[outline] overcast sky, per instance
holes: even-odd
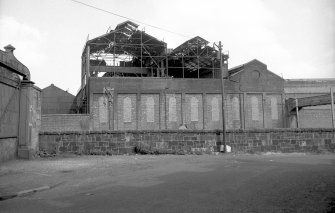
[[[229,67],[233,67],[247,62],[255,58],[267,64],[269,70],[286,79],[299,78],[335,78],[335,0],[208,0],[204,1],[194,0],[78,0],[88,4],[152,25],[179,33],[175,34],[140,24],[140,29],[144,28],[147,33],[167,42],[169,48],[173,48],[192,37],[199,36],[211,42],[223,41],[224,49],[230,52]],[[81,60],[81,54],[88,34],[91,39],[105,33],[110,26],[113,30],[117,24],[127,20],[77,3],[70,0],[0,0],[0,49],[10,43],[16,48],[15,53],[16,57],[30,69],[32,79],[38,87],[45,88],[52,83],[61,88],[75,94],[80,86]],[[185,37],[177,34],[189,36]]]

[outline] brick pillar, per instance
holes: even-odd
[[[18,145],[18,158],[25,159],[31,159],[34,151],[32,147],[31,147],[32,119],[32,113],[31,108],[30,110],[31,104],[30,95],[33,88],[34,82],[32,82],[28,80],[24,80],[21,82],[20,95],[19,116],[19,124]]]

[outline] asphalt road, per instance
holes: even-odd
[[[36,187],[51,186],[51,189],[37,192],[26,196],[0,201],[0,212],[328,212],[335,211],[335,155],[272,154],[266,155],[208,155],[174,156],[170,155],[156,156],[91,156],[45,159],[30,161],[14,161],[6,163],[0,166],[0,192],[6,193]]]

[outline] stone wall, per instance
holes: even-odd
[[[90,116],[85,114],[50,114],[48,115],[42,115],[41,118],[41,131],[80,131],[91,130],[92,128]]]
[[[134,153],[135,146],[141,144],[159,149],[166,150],[173,152],[182,152],[187,153],[202,152],[209,153],[217,150],[218,145],[220,145],[220,137],[216,131],[193,131],[189,130],[169,131],[84,131],[78,132],[74,131],[60,132],[40,132],[40,150],[57,153],[65,152],[76,153],[93,153],[91,152],[118,154]],[[262,130],[232,130],[227,132],[227,144],[231,146],[233,152],[249,153],[262,152],[335,152],[335,129],[264,129]]]
[[[29,125],[28,123],[30,130],[30,148],[35,151],[34,152],[38,151],[39,147],[38,141],[39,137],[39,132],[41,128],[41,91],[40,89],[36,87],[32,87],[32,89],[29,94],[29,108],[30,112]]]

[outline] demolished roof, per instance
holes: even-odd
[[[101,53],[122,54],[141,55],[141,41],[146,51],[142,51],[142,55],[158,55],[164,52],[166,47],[166,43],[157,39],[143,31],[136,29],[140,26],[130,21],[125,21],[125,22],[118,24],[114,30],[111,30],[107,33],[103,35],[87,41],[86,46],[89,45],[91,53],[99,52]]]
[[[214,46],[210,46],[208,41],[198,36],[197,36],[186,41],[173,50],[168,50],[165,42],[161,41],[141,30],[137,30],[139,25],[131,21],[126,21],[117,25],[114,30],[109,30],[108,33],[87,41],[84,51],[89,54],[90,60],[89,62],[91,67],[90,72],[92,76],[97,76],[98,73],[110,73],[102,76],[115,76],[120,73],[123,76],[135,76],[139,75],[143,76],[171,77],[196,78],[205,77],[212,73],[213,78],[219,76],[220,70],[220,64],[219,51]]]

